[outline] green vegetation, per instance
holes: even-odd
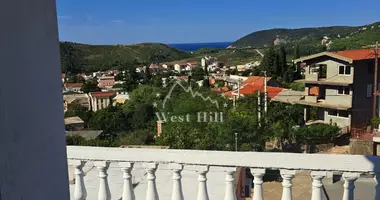
[[[60,45],[61,53],[62,71],[65,72],[77,73],[82,72],[89,72],[101,70],[116,69],[122,66],[125,67],[132,67],[138,65],[154,63],[159,63],[182,59],[190,56],[189,54],[163,44],[155,43],[149,43],[130,45],[90,45],[67,42],[61,42]]]
[[[375,41],[380,41],[380,27],[375,27],[375,28],[364,31],[359,32],[349,36],[348,38],[341,38],[333,41],[331,48],[332,51],[336,51],[350,49],[359,49],[366,46],[375,44]]]
[[[235,133],[238,133],[238,149],[246,151],[254,150],[262,152],[265,148],[265,142],[274,139],[280,141],[282,147],[295,144],[297,145],[309,142],[311,138],[332,138],[336,135],[336,131],[330,131],[329,127],[320,128],[326,135],[322,135],[313,129],[294,128],[303,124],[303,110],[301,106],[270,102],[268,106],[268,115],[263,114],[260,120],[257,116],[258,108],[257,96],[247,96],[238,100],[236,110],[232,106],[232,102],[212,92],[206,87],[198,87],[194,81],[190,81],[193,86],[193,91],[217,101],[219,107],[199,97],[193,97],[191,93],[184,91],[179,85],[172,90],[171,97],[163,107],[163,101],[171,88],[173,81],[167,88],[141,84],[130,93],[130,100],[126,104],[113,106],[93,113],[79,107],[74,107],[68,111],[67,116],[72,116],[76,115],[84,118],[89,129],[104,130],[103,134],[96,140],[85,140],[79,137],[67,137],[67,144],[72,145],[105,146],[136,145],[162,145],[177,149],[227,150],[235,150]],[[204,116],[204,112],[208,113],[213,112],[223,113],[223,121],[199,120],[199,115]],[[163,132],[160,137],[154,138],[157,132],[156,125],[157,120],[163,120]],[[301,134],[300,130],[306,130],[308,138],[304,138],[305,134]],[[180,82],[186,88],[190,87],[187,82]],[[223,107],[225,102],[228,107]]]
[[[337,38],[338,36],[343,37],[349,36],[352,33],[356,31],[361,28],[365,27],[378,26],[380,22],[376,23],[358,27],[342,26],[322,27],[312,28],[290,29],[274,29],[258,31],[245,36],[233,43],[232,45],[238,47],[247,47],[249,46],[257,48],[267,46],[271,46],[278,35],[283,39],[288,42],[292,42],[302,40],[312,40],[316,39],[320,41],[324,36],[328,36],[332,38]]]

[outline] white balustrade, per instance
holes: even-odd
[[[254,177],[253,184],[254,182],[254,189],[253,200],[262,200],[264,199],[263,190],[263,177],[265,174],[265,169],[261,169],[253,168],[252,167],[251,172]]]
[[[67,146],[67,154],[70,165],[74,167],[75,185],[71,186],[73,199],[78,200],[95,199],[96,191],[88,192],[95,186],[85,186],[86,181],[95,181],[91,168],[84,177],[83,167],[94,165],[98,171],[99,181],[98,200],[111,200],[111,195],[108,180],[108,171],[111,163],[119,163],[117,170],[121,176],[111,181],[120,180],[120,193],[112,194],[116,199],[129,200],[143,199],[146,191],[146,200],[159,200],[156,178],[156,172],[160,164],[169,165],[172,177],[172,193],[163,192],[161,198],[175,200],[193,199],[202,200],[209,200],[209,190],[214,191],[210,194],[214,200],[214,195],[218,195],[217,199],[232,200],[240,199],[236,195],[235,182],[240,180],[234,180],[237,167],[250,168],[253,176],[254,189],[253,200],[264,200],[263,185],[263,179],[266,169],[279,169],[283,180],[282,184],[283,188],[281,200],[292,200],[292,180],[298,170],[303,170],[311,171],[312,183],[311,200],[320,200],[324,198],[322,179],[327,176],[327,172],[338,172],[343,173],[344,186],[342,187],[343,195],[343,200],[354,200],[355,181],[364,173],[371,173],[376,174],[376,181],[380,183],[380,157],[348,155],[300,154],[244,152],[227,152],[205,151],[146,149],[103,148],[97,147],[79,147]],[[186,185],[186,187],[195,187],[194,190],[184,190],[182,176],[184,172],[188,173],[192,172],[185,166],[195,166],[196,172],[198,176],[198,189],[196,193],[196,185]],[[209,189],[207,175],[211,169],[212,173],[209,178],[213,181],[216,177],[214,172],[225,173],[224,184],[211,184]],[[132,184],[132,171],[139,170],[146,170],[146,176],[141,174],[143,179],[137,181],[138,189],[134,189]],[[376,200],[380,200],[380,184],[376,185]],[[214,188],[225,185],[225,188]],[[163,186],[159,189],[170,187]],[[139,166],[143,163],[142,168]],[[138,190],[139,194],[135,194]]]
[[[133,168],[133,163],[127,162],[120,162],[119,165],[121,168],[122,173],[123,171],[123,176],[124,182],[123,189],[122,200],[135,200],[135,195],[133,189],[132,181],[132,177],[131,172]]]
[[[327,176],[327,172],[321,171],[312,171],[311,174],[312,180],[313,178],[312,185],[312,200],[322,200],[323,194],[323,190],[322,185],[323,187],[322,179]]]
[[[232,167],[234,168],[228,168],[226,169],[226,173],[225,177],[226,183],[225,196],[224,200],[236,200],[236,193],[234,181],[234,176],[236,171],[236,167]]]
[[[181,172],[183,169],[183,165],[174,163],[172,163],[171,165],[170,163],[170,168],[173,172],[173,185],[172,196],[171,200],[184,200],[182,188],[181,177],[182,179]]]
[[[196,170],[198,173],[198,182],[199,180],[198,191],[197,200],[209,200],[209,198],[207,186],[207,176],[206,176],[209,170],[209,166],[197,166]]]
[[[84,181],[84,177],[83,166],[84,166],[86,162],[84,161],[77,160],[73,160],[71,163],[75,168],[74,175],[75,173],[75,180],[74,199],[77,200],[85,200],[87,196],[86,187],[85,189]]]
[[[294,178],[296,171],[294,170],[280,170],[280,173],[283,180],[282,183],[283,189],[282,196],[281,200],[291,200],[293,199],[292,194],[292,179]]]
[[[144,163],[143,166],[146,169],[147,175],[148,186],[147,191],[146,200],[159,200],[159,198],[157,190],[156,183],[155,179],[156,179],[155,173],[158,165],[155,163]]]
[[[99,187],[98,196],[98,200],[109,200],[111,199],[111,195],[108,183],[108,179],[107,178],[108,176],[107,171],[109,167],[110,163],[109,162],[101,161],[98,161],[94,162],[94,164],[97,168],[99,171]]]
[[[342,176],[345,181],[344,186],[343,184],[344,189],[343,200],[354,200],[354,189],[355,187],[354,182],[360,177],[360,173],[348,173],[347,172],[343,173],[343,176]]]

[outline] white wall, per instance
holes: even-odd
[[[67,200],[69,196],[63,113],[61,86],[60,65],[56,11],[56,5],[54,0],[40,0],[36,1],[26,0],[0,0],[0,39],[0,64],[3,76],[0,81],[0,199],[17,200],[25,199],[32,200],[43,200],[47,199],[62,200]],[[18,72],[18,81],[10,75]]]

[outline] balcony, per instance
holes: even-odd
[[[68,165],[74,169],[74,180],[70,186],[71,198],[77,200],[91,199],[108,200],[112,199],[135,200],[156,200],[161,199],[184,200],[210,200],[236,200],[235,181],[237,168],[244,167],[250,168],[254,179],[253,200],[264,200],[263,177],[268,169],[279,169],[282,179],[282,191],[276,191],[282,195],[282,200],[292,200],[292,181],[297,171],[310,171],[312,182],[310,186],[312,200],[320,200],[324,199],[323,185],[322,180],[332,172],[340,172],[346,184],[342,187],[344,200],[354,200],[355,181],[363,174],[373,174],[380,175],[380,158],[371,156],[345,155],[301,154],[279,153],[234,152],[176,150],[107,148],[91,147],[81,147],[67,146]],[[372,191],[376,191],[378,197],[380,188],[374,187]]]

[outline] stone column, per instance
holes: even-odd
[[[171,200],[184,200],[184,198],[182,188],[181,177],[182,179],[181,173],[183,169],[183,165],[175,163],[171,163],[173,164],[170,164],[170,168],[173,172],[173,183],[172,196]]]
[[[354,183],[360,176],[360,174],[358,173],[345,173],[347,172],[343,173],[343,176],[342,176],[345,181],[344,186],[343,185],[344,189],[343,200],[354,200],[354,190],[355,188]]]
[[[198,173],[198,191],[197,200],[209,200],[209,198],[207,186],[207,179],[206,174],[208,173],[209,169],[209,167],[207,166],[198,166],[196,170]]]
[[[135,200],[135,195],[133,189],[132,177],[131,173],[134,164],[129,162],[120,162],[119,165],[121,168],[122,173],[123,171],[123,176],[124,182],[123,189],[122,200]]]
[[[40,200],[44,199],[65,200],[69,199],[69,187],[64,128],[60,60],[56,7],[55,0],[41,0],[37,1],[23,0],[0,0],[0,23],[1,27],[0,34],[0,60],[1,64],[0,93],[0,158],[4,161],[0,163],[0,171],[1,199],[17,199]]]
[[[282,199],[280,200],[292,200],[292,179],[294,178],[295,174],[296,171],[292,170],[281,170],[280,172],[283,179],[282,185],[283,185]]]
[[[327,176],[327,172],[316,171],[312,171],[311,174],[312,180],[313,178],[312,187],[312,200],[322,200],[323,193],[322,186],[323,186],[322,179]]]
[[[262,200],[264,199],[263,192],[263,177],[265,174],[265,169],[261,169],[253,168],[252,167],[251,172],[254,177],[253,184],[254,182],[254,189],[253,200]]]

